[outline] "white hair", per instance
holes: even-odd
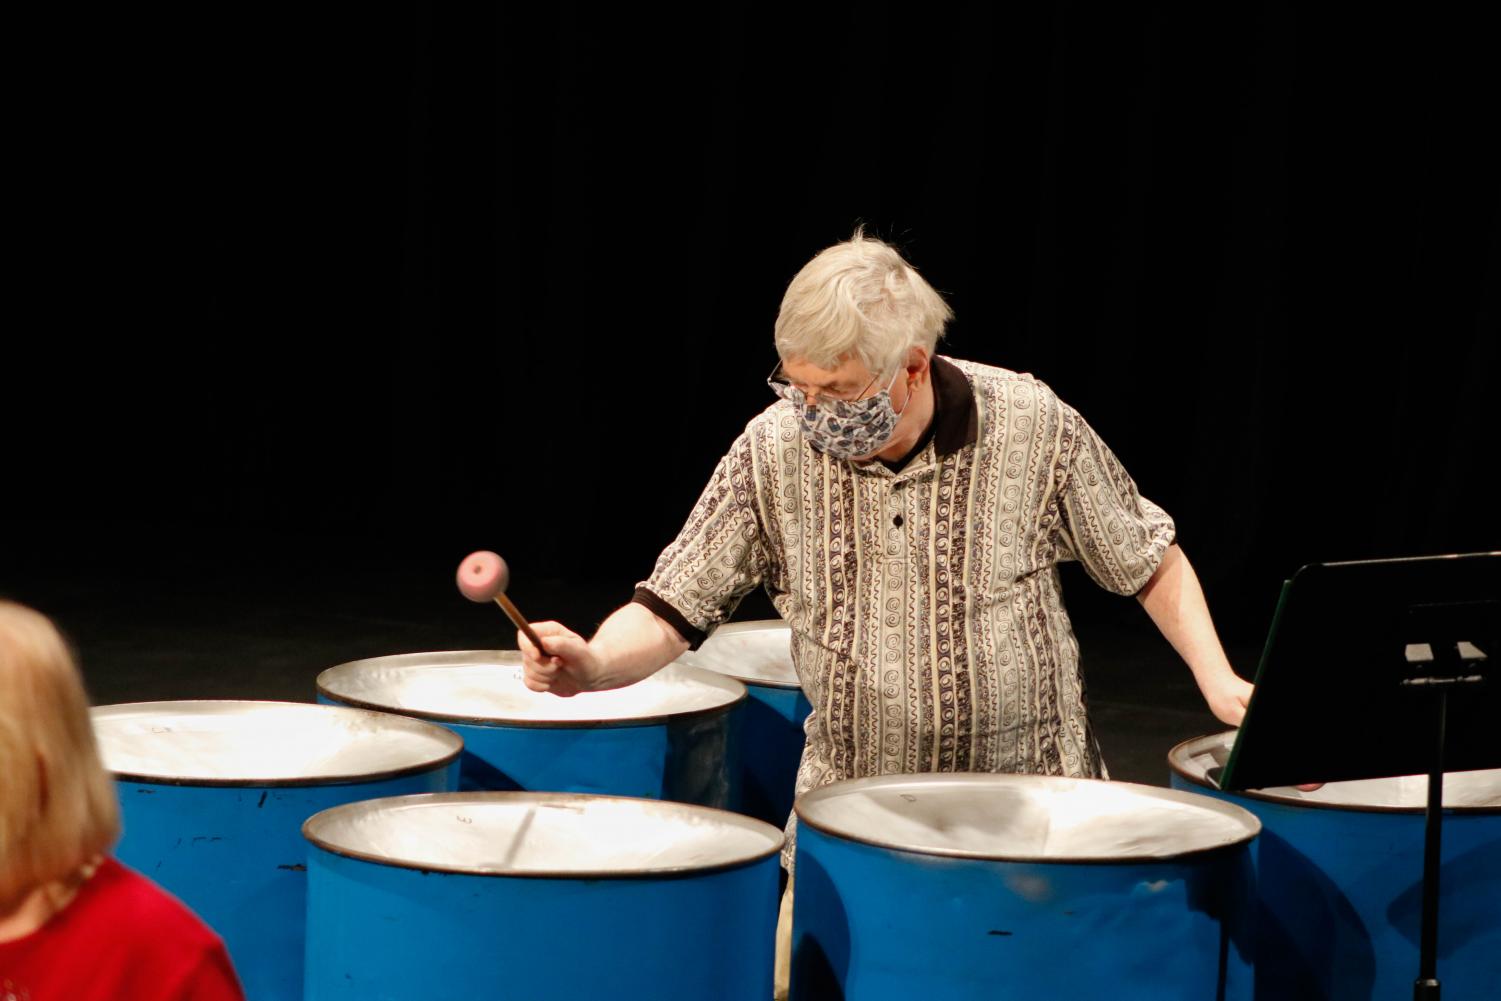
[[[953,313],[939,294],[886,242],[865,236],[860,226],[850,240],[825,249],[805,265],[792,280],[784,296],[775,325],[775,344],[783,361],[804,361],[823,369],[835,369],[846,356],[854,355],[876,376],[895,370],[913,346],[922,346],[931,354]]]

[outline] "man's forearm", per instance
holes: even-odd
[[[612,613],[601,625],[588,644],[600,663],[601,672],[591,687],[597,690],[619,688],[641,681],[686,652],[690,646],[674,628],[643,605],[632,601]]]
[[[1201,689],[1235,675],[1216,632],[1198,579],[1190,563],[1176,543],[1168,551],[1157,571],[1137,597],[1159,630],[1189,667]]]

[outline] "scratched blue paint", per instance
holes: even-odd
[[[772,995],[774,935],[777,908],[778,864],[775,855],[733,868],[664,876],[569,878],[462,874],[406,868],[342,855],[308,845],[309,884],[306,1001],[406,1001],[468,998],[498,1001],[597,1001],[604,999],[658,1001],[767,1001]]]
[[[458,761],[428,771],[383,781],[319,785],[209,786],[118,780],[117,785],[123,811],[124,833],[115,853],[121,861],[147,875],[188,905],[223,938],[250,1001],[293,1001],[302,997],[306,890],[306,844],[299,831],[306,818],[326,808],[359,800],[410,793],[451,791],[456,786]]]
[[[1168,861],[1074,864],[948,858],[878,847],[840,838],[801,823],[797,843],[792,994],[793,1001],[1026,1001],[1076,999],[1212,1001],[1249,998],[1250,847],[1243,844]]]

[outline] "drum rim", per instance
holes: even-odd
[[[1247,847],[1261,834],[1263,824],[1253,812],[1234,804],[1188,792],[1134,783],[1095,779],[1013,773],[931,772],[911,774],[900,773],[837,781],[808,792],[796,798],[794,809],[799,825],[803,824],[831,838],[921,856],[1023,864],[1115,865],[1172,862]],[[891,784],[899,780],[935,785],[947,784],[982,785],[997,776],[1024,782],[1043,782],[1060,779],[1076,782],[1108,782],[1110,786],[1128,788],[1149,797],[1206,809],[1249,825],[1251,830],[1242,837],[1225,843],[1167,853],[1144,853],[1109,856],[1082,856],[1003,854],[980,850],[914,847],[874,836],[849,834],[804,816],[804,807],[855,789]]]
[[[1190,746],[1218,739],[1236,731],[1223,731],[1184,740],[1169,750],[1167,759],[1170,770],[1186,781],[1219,796],[1236,797],[1293,807],[1356,813],[1395,814],[1417,816],[1426,814],[1426,805],[1398,806],[1340,803],[1314,800],[1282,794],[1269,793],[1263,790],[1222,790],[1208,782],[1203,776],[1197,776],[1186,770],[1178,758],[1186,757]],[[1501,814],[1501,805],[1481,806],[1462,806],[1443,806],[1444,814],[1489,815]]]
[[[791,627],[784,619],[771,619],[747,620],[726,623],[717,627],[705,642],[717,635],[727,632],[734,634],[768,630],[780,627],[788,631],[790,641]],[[802,691],[801,680],[788,682],[748,677],[742,674],[716,670],[714,672],[740,681],[748,686],[760,687],[791,691]],[[704,670],[715,670],[709,667]]]
[[[307,818],[300,827],[302,836],[312,845],[330,854],[390,868],[488,878],[589,880],[633,880],[699,876],[748,867],[781,854],[786,842],[786,834],[770,824],[729,810],[674,801],[604,794],[528,791],[456,791],[389,796],[335,805],[320,811]],[[312,831],[315,822],[334,814],[366,810],[382,804],[457,801],[476,801],[543,802],[559,799],[661,804],[725,816],[739,826],[771,832],[776,837],[773,847],[745,857],[702,866],[674,866],[651,869],[621,870],[542,870],[508,871],[483,870],[451,864],[437,864],[387,856],[336,846]]]
[[[95,712],[113,709],[142,709],[152,707],[177,707],[199,705],[229,705],[267,707],[303,707],[319,710],[340,710],[391,717],[432,729],[440,742],[448,746],[441,756],[422,763],[354,775],[265,778],[200,778],[115,770],[106,768],[114,779],[137,784],[189,787],[236,788],[272,788],[361,785],[417,775],[444,769],[459,759],[464,750],[463,737],[441,726],[386,711],[377,711],[362,707],[268,700],[218,699],[196,699],[192,700],[163,700],[109,704],[91,707],[90,715],[92,727]]]
[[[671,721],[688,720],[732,711],[749,697],[745,684],[738,679],[686,664],[677,665],[680,669],[704,673],[740,684],[741,690],[734,698],[720,705],[649,716],[632,716],[602,720],[553,720],[517,719],[499,716],[472,716],[392,707],[338,694],[326,686],[325,678],[333,672],[381,661],[434,656],[440,654],[456,656],[492,656],[496,654],[519,655],[520,650],[451,650],[389,655],[346,662],[329,667],[320,672],[316,680],[316,689],[318,693],[342,705],[430,721],[500,728],[535,729],[590,729],[656,726]]]

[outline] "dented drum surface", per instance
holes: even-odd
[[[835,783],[800,797],[795,886],[792,996],[796,999],[1014,999],[1102,997],[1146,999],[1244,997],[1249,987],[1247,947],[1252,844],[1260,824],[1245,810],[1191,794],[1122,783],[1025,775],[925,774],[876,777]]]
[[[671,664],[639,684],[610,691],[588,692],[567,698],[527,690],[522,681],[521,654],[516,651],[453,651],[392,656],[352,662],[327,669],[318,678],[319,700],[387,711],[437,722],[459,734],[466,742],[460,784],[463,791],[514,790],[596,793],[666,799],[718,807],[729,805],[737,751],[731,729],[732,710],[747,697],[744,684],[699,668]]]
[[[1173,785],[1240,805],[1260,817],[1264,830],[1257,848],[1258,944],[1256,960],[1256,997],[1269,1000],[1292,998],[1362,999],[1409,996],[1418,974],[1427,777],[1413,776],[1331,783],[1309,793],[1288,787],[1229,793],[1220,791],[1206,776],[1226,761],[1235,731],[1190,740],[1173,748],[1168,757]],[[1493,997],[1501,982],[1501,770],[1447,773],[1444,785],[1437,970],[1445,998]]]
[[[696,650],[683,655],[677,663],[709,669],[743,682],[750,696],[737,713],[741,753],[736,809],[779,826],[784,824],[791,812],[798,769],[805,742],[803,725],[811,710],[792,662],[790,628],[780,620],[756,620],[722,625]]]
[[[111,705],[93,709],[93,723],[105,766],[117,777],[125,832],[116,850],[117,858],[153,879],[191,907],[224,939],[250,1001],[301,998],[306,890],[305,847],[299,828],[308,817],[331,806],[374,797],[450,790],[456,782],[461,740],[441,727],[386,714],[327,706],[253,701],[188,701]]]
[[[303,830],[309,842],[309,927],[306,992],[309,1001],[430,998],[552,999],[651,998],[655,1001],[760,1000],[770,998],[781,832],[765,823],[724,811],[670,802],[556,793],[479,792],[393,798],[335,808],[311,818]]]

